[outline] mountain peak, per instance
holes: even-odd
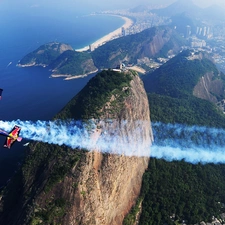
[[[7,189],[1,200],[0,223],[9,225],[18,224],[37,224],[40,220],[45,224],[115,224],[122,225],[125,216],[136,202],[140,192],[143,174],[148,166],[152,136],[148,98],[140,78],[135,72],[129,71],[121,73],[110,70],[104,70],[91,79],[76,97],[70,101],[58,116],[73,119],[75,114],[79,117],[85,113],[84,118],[96,118],[97,124],[93,129],[89,126],[90,137],[93,142],[91,152],[77,149],[70,149],[63,146],[48,145],[43,143],[37,143],[30,145],[31,153],[15,178],[11,180],[11,190]],[[96,146],[106,137],[105,147],[115,150],[122,149],[121,154],[110,151],[104,151]],[[122,143],[133,143],[128,146]]]
[[[198,14],[201,10],[201,8],[194,4],[192,0],[178,0],[167,7],[162,9],[156,10],[154,10],[154,12],[163,16],[167,16],[170,17],[175,15],[184,13],[193,14]]]

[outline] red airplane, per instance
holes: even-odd
[[[9,148],[10,150],[10,148],[15,142],[16,141],[20,142],[22,139],[22,137],[19,137],[19,134],[21,129],[20,127],[15,125],[14,127],[9,133],[5,131],[0,129],[0,135],[6,136],[6,141],[5,139],[4,147]]]

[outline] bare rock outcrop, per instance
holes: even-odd
[[[215,78],[215,76],[213,72],[209,72],[207,73],[199,79],[199,81],[196,86],[195,86],[193,91],[193,95],[199,98],[207,100],[213,103],[217,103],[219,101],[218,98],[219,97],[224,95],[224,91],[225,89],[224,84],[222,80],[218,78]]]
[[[118,114],[119,123],[115,122],[103,125],[100,132],[107,132],[111,135],[114,130],[118,129],[120,133],[117,142],[124,142],[124,139],[129,139],[135,147],[133,146],[127,146],[131,149],[124,149],[122,155],[116,154],[103,154],[97,150],[86,154],[86,161],[82,166],[79,175],[79,182],[78,188],[75,193],[75,197],[71,208],[72,213],[64,219],[68,222],[64,224],[77,224],[76,221],[78,221],[82,224],[113,224],[117,225],[122,224],[124,217],[129,211],[134,204],[138,196],[140,191],[143,174],[148,165],[149,157],[149,152],[152,139],[152,134],[149,117],[148,102],[146,94],[143,88],[141,80],[136,76],[131,82],[131,92],[128,98],[124,102],[124,107]],[[142,126],[137,133],[137,121],[143,121],[138,125]],[[128,121],[125,125],[120,124],[125,120]],[[129,154],[132,156],[127,156]]]

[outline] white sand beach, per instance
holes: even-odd
[[[109,41],[119,37],[122,35],[122,27],[126,30],[127,29],[133,25],[133,21],[129,18],[117,15],[111,15],[114,16],[118,16],[122,18],[125,22],[122,26],[99,39],[93,43],[91,44],[94,49],[104,44]],[[82,78],[87,76],[90,74],[97,72],[99,70],[96,70],[89,73],[80,75],[60,74],[53,74],[49,77],[51,78],[55,78],[64,77],[64,80],[68,80]],[[79,49],[75,49],[75,51],[77,51],[81,52],[89,50],[89,46],[85,46],[84,48]]]
[[[121,27],[104,36],[93,43],[91,45],[93,49],[94,49],[104,44],[109,41],[114,39],[120,37],[122,33],[122,26],[125,30],[132,26],[133,22],[131,19],[126,17],[117,15],[112,15],[114,16],[118,16],[122,18],[125,22]],[[75,51],[79,51],[80,52],[89,50],[89,46],[85,46],[84,48],[79,49],[75,49]]]

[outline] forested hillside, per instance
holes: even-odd
[[[218,79],[219,72],[216,68],[214,64],[202,53],[193,53],[189,50],[185,50],[170,60],[152,73],[147,76],[144,80],[146,92],[169,96],[175,98],[182,98],[193,95],[193,90],[196,85],[201,77],[207,73],[212,71],[214,73],[214,77]]]
[[[159,160],[152,158],[150,161],[148,170],[145,174],[143,180],[143,186],[142,193],[145,197],[143,203],[143,209],[140,220],[140,224],[144,225],[171,224],[180,224],[184,219],[186,224],[194,224],[199,223],[202,221],[206,221],[211,222],[213,216],[220,218],[219,214],[225,210],[223,204],[225,201],[225,195],[224,191],[225,187],[225,179],[224,175],[225,171],[225,165],[220,165],[208,164],[204,165],[200,164],[195,165],[187,163],[183,161],[178,161],[168,162],[164,160]]]
[[[70,50],[72,50],[72,47],[69,45],[61,43],[54,42],[50,42],[52,43],[49,43],[42,45],[34,51],[31,52],[25,56],[20,60],[19,65],[24,66],[38,65],[47,66],[65,51]]]
[[[48,67],[53,68],[53,74],[60,74],[79,75],[86,74],[94,71],[97,70],[97,69],[94,64],[90,54],[89,54],[86,52],[78,52],[71,50],[69,50],[64,52],[48,65],[50,66]]]
[[[183,45],[186,43],[186,40],[181,37],[175,30],[170,27],[166,26],[161,27],[155,27],[147,29],[139,33],[132,35],[130,35],[116,39],[105,44],[96,49],[91,53],[96,66],[99,68],[111,68],[116,66],[122,62],[126,62],[132,64],[136,64],[138,59],[141,59],[145,57],[149,58],[162,57],[168,56],[168,50],[174,53],[178,53]]]
[[[151,158],[148,169],[144,175],[140,199],[143,199],[142,207],[142,211],[139,224],[146,225],[182,224],[183,220],[187,224],[200,224],[201,221],[212,222],[212,215],[220,219],[220,214],[225,211],[224,207],[225,199],[224,191],[225,185],[225,179],[224,175],[225,169],[225,164],[191,164],[184,161],[176,161],[168,162],[162,159]],[[207,72],[212,71],[216,74],[214,79],[223,79],[217,76],[218,71],[209,59],[204,57],[199,60],[187,60],[186,57],[189,56],[190,52],[185,51],[165,64],[157,70],[150,74],[144,79],[146,88],[148,95],[152,122],[161,122],[165,124],[170,123],[174,124],[176,123],[186,125],[196,125],[225,128],[225,115],[212,103],[193,96],[193,89],[200,78]],[[132,212],[125,218],[124,224],[131,224],[135,219],[135,214],[138,210],[134,208]],[[156,142],[157,140],[157,132],[153,129]]]
[[[108,101],[112,93],[123,98],[129,91],[123,91],[123,87],[129,86],[129,82],[130,82],[132,78],[130,73],[120,73],[110,70],[104,70],[89,81],[85,87],[79,92],[77,96],[72,99],[56,117],[62,119],[70,118],[81,119],[99,118],[100,114],[99,113],[100,108]],[[114,104],[118,103],[119,98]]]

